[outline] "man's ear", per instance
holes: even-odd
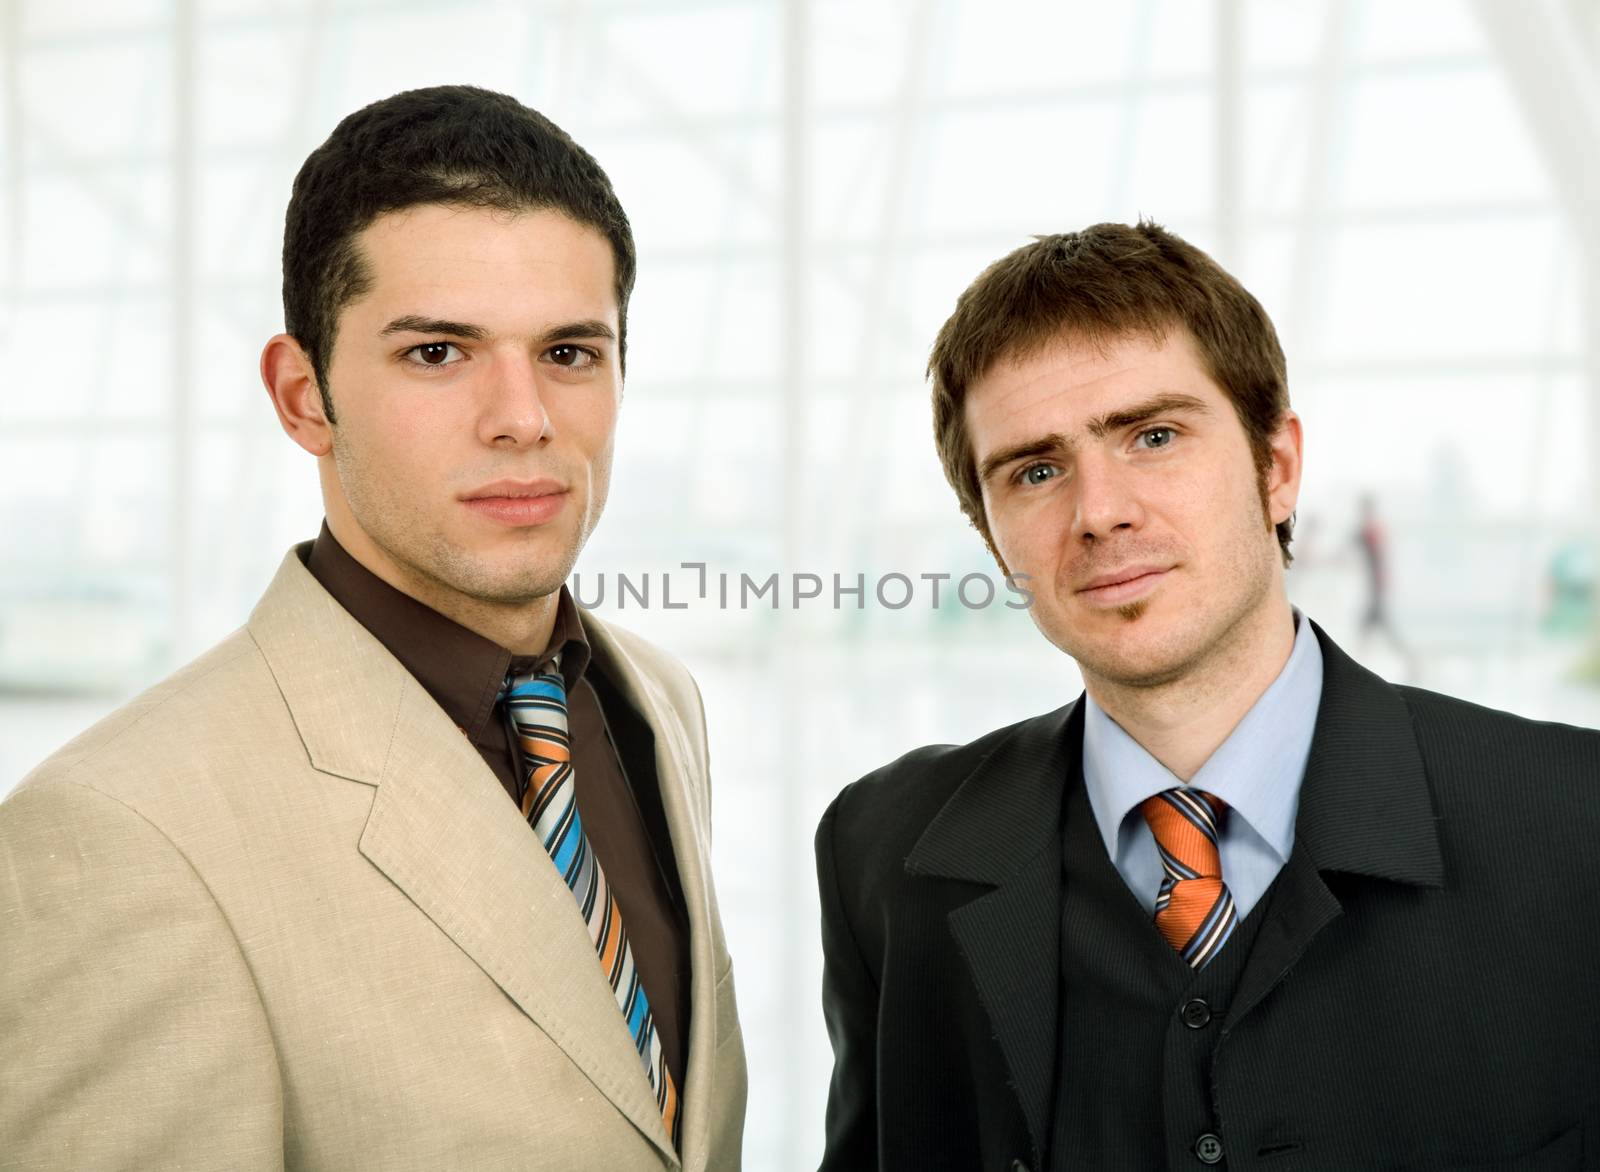
[[[1269,520],[1275,525],[1292,517],[1296,509],[1303,468],[1303,441],[1301,421],[1296,413],[1285,410],[1270,440],[1270,463],[1267,470],[1266,487]]]
[[[260,374],[284,431],[304,450],[320,458],[332,451],[332,425],[325,412],[323,398],[312,363],[297,339],[288,334],[277,334],[266,343],[260,359]]]

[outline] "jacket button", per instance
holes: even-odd
[[[1181,1008],[1181,1019],[1188,1028],[1196,1030],[1204,1028],[1211,1020],[1211,1011],[1208,1005],[1204,1000],[1196,998],[1188,1001]]]
[[[1194,1151],[1198,1159],[1206,1165],[1214,1165],[1220,1163],[1224,1155],[1223,1145],[1219,1137],[1209,1132],[1199,1137],[1194,1146]]]

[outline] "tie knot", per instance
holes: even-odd
[[[1218,826],[1227,806],[1219,799],[1203,791],[1181,787],[1162,791],[1141,803],[1141,810],[1154,836],[1166,869],[1175,878],[1220,877],[1221,873],[1218,845]]]
[[[544,668],[520,674],[509,674],[499,697],[518,737],[524,754],[532,758],[555,762],[569,759],[567,695],[558,662],[553,662]]]
[[[521,696],[525,697],[534,695],[557,699],[564,703],[566,696],[565,682],[560,670],[560,653],[556,653],[546,664],[527,671],[519,672],[514,669],[508,670],[496,699],[496,704]]]

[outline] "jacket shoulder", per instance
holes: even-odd
[[[1591,770],[1600,759],[1600,730],[1556,722],[1536,720],[1425,689],[1396,685],[1412,715],[1413,726],[1424,740],[1427,756],[1443,755],[1482,762],[1523,762],[1562,769],[1576,766]]]
[[[262,654],[246,631],[239,630],[208,651],[118,707],[50,755],[23,778],[13,793],[62,782],[82,784],[111,796],[134,797],[159,774],[170,774],[184,759],[200,755],[229,728],[238,727],[241,712],[257,707],[266,696],[281,703]]]
[[[1053,718],[1049,715],[1027,719],[995,730],[964,744],[936,744],[915,748],[845,787],[827,808],[817,833],[817,850],[829,850],[841,858],[876,861],[872,867],[878,875],[900,868],[923,833],[967,777],[989,756],[1034,722]]]
[[[1525,809],[1530,816],[1576,817],[1586,827],[1600,826],[1600,810],[1588,791],[1600,776],[1600,730],[1528,718],[1415,687],[1398,686],[1410,713],[1424,765],[1436,795],[1449,807],[1479,800],[1496,804],[1503,813],[1515,808]]]

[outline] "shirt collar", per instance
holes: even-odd
[[[562,675],[570,692],[588,666],[590,650],[576,605],[564,585],[560,590],[554,627],[547,647],[538,656],[513,656],[510,651],[464,627],[385,582],[360,563],[339,544],[325,522],[307,557],[307,568],[336,601],[374,635],[469,737],[477,739],[489,718],[508,671],[526,672],[542,666],[560,652]]]
[[[1279,674],[1188,784],[1221,798],[1286,862],[1293,845],[1299,789],[1309,754],[1322,687],[1322,653],[1310,623],[1295,609],[1296,634],[1290,656]],[[1183,783],[1138,743],[1086,694],[1082,765],[1091,806],[1109,855],[1116,859],[1120,826],[1145,798]]]

